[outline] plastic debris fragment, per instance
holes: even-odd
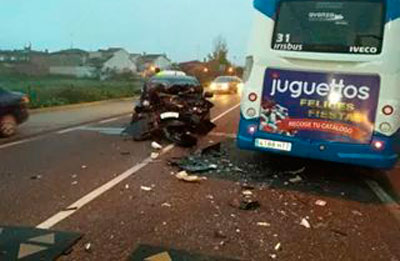
[[[161,150],[163,147],[158,143],[154,141],[151,143],[152,148],[157,150]]]
[[[176,173],[176,178],[183,181],[188,182],[196,183],[197,182],[201,182],[201,181],[206,179],[205,177],[201,177],[194,175],[189,175],[186,171],[182,171],[177,174]]]
[[[152,191],[152,188],[150,187],[145,186],[141,186],[141,190],[149,192],[150,191]]]
[[[306,227],[307,228],[311,228],[311,226],[309,222],[306,218],[303,218],[300,224],[302,226]]]
[[[317,200],[315,203],[315,205],[323,207],[327,205],[327,202],[323,200]]]

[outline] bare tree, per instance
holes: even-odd
[[[208,61],[211,61],[216,62],[220,65],[224,65],[226,66],[230,65],[230,63],[228,59],[228,53],[229,51],[226,39],[221,35],[218,35],[213,41],[213,51],[208,56]]]

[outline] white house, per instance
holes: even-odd
[[[165,70],[170,68],[172,64],[165,54],[152,54],[150,55],[144,55],[138,58],[137,59],[138,68],[140,72],[144,72],[151,69],[152,68],[158,68],[162,70]]]
[[[135,73],[139,70],[133,60],[132,62],[131,56],[127,51],[123,49],[119,49],[112,53],[104,63],[101,69],[102,72],[112,71],[117,73],[121,73],[128,72]]]

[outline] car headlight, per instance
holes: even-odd
[[[150,102],[148,100],[144,100],[142,104],[145,108],[146,107],[150,106]]]
[[[23,96],[21,99],[21,103],[26,104],[28,104],[30,101],[28,96]]]
[[[229,88],[229,84],[227,83],[223,83],[225,84],[222,84],[221,88],[224,90],[227,90]]]

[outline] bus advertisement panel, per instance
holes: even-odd
[[[260,117],[260,131],[313,140],[321,140],[351,143],[370,144],[373,133],[379,94],[380,80],[379,75],[365,75],[330,73],[308,72],[274,69],[266,69]]]

